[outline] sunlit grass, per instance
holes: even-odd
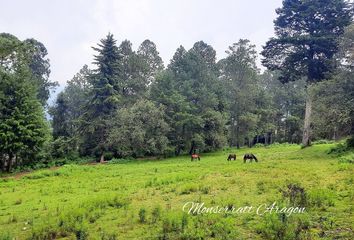
[[[344,240],[352,238],[353,206],[353,164],[326,153],[334,145],[324,144],[302,149],[297,145],[277,145],[267,148],[235,149],[202,155],[201,161],[191,162],[188,156],[178,157],[161,160],[148,160],[125,161],[120,164],[88,165],[67,165],[55,170],[40,170],[18,178],[0,178],[0,239],[31,239],[58,238],[77,239],[198,239],[202,238],[231,239],[270,239],[277,234],[284,234],[284,239],[291,239],[293,233],[300,229],[300,237],[323,238],[331,239],[335,236],[342,236]],[[188,215],[181,210],[186,201],[203,202],[207,205],[236,206],[270,204],[276,201],[283,204],[289,204],[288,199],[282,194],[289,184],[296,184],[305,189],[307,199],[306,214],[289,216],[286,224],[281,223],[278,215],[260,216],[252,214],[226,215],[228,214]],[[245,152],[252,152],[258,157],[259,163],[243,163],[242,156]],[[226,157],[230,153],[237,153],[237,160],[228,162]]]

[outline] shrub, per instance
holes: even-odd
[[[189,194],[193,192],[197,192],[198,188],[196,185],[192,184],[188,184],[184,186],[183,186],[180,193],[180,194],[184,195],[182,194]]]
[[[339,159],[339,163],[348,163],[353,164],[354,162],[354,153],[350,154],[349,154],[345,156],[340,157]]]
[[[120,208],[129,204],[130,202],[131,201],[127,198],[117,195],[112,198],[107,200],[108,205],[112,207],[119,208]]]
[[[308,216],[304,215],[296,217],[288,217],[283,213],[278,214],[273,214],[265,215],[262,222],[256,227],[256,232],[262,236],[262,238],[270,240],[277,240],[281,239],[283,240],[306,239],[310,239],[308,235],[310,234],[309,231],[310,223],[308,219]]]
[[[309,192],[309,201],[311,206],[319,207],[330,206],[334,206],[334,195],[330,190],[326,189],[314,189]]]
[[[11,233],[6,232],[8,233],[2,234],[0,234],[0,240],[11,240],[16,239],[9,234]]]
[[[199,190],[204,194],[208,194],[209,193],[211,188],[209,187],[211,186],[199,186]]]
[[[27,239],[36,240],[48,240],[55,239],[62,236],[63,237],[67,235],[65,233],[61,233],[60,229],[58,227],[51,225],[47,225],[45,226],[41,226],[33,228],[31,236],[31,237]]]
[[[265,146],[265,145],[261,143],[258,143],[252,146],[254,148],[261,148]]]
[[[162,228],[161,235],[159,239],[177,239],[177,236],[180,235],[181,231],[181,225],[178,224],[178,219],[177,221],[176,216],[169,216],[165,218],[162,223]]]
[[[115,233],[107,233],[103,231],[100,233],[100,239],[103,240],[114,240],[118,239],[117,234]]]
[[[257,187],[257,191],[258,189],[257,193],[260,194],[265,193],[265,185],[263,181],[258,181],[256,185]]]
[[[152,223],[156,223],[160,218],[161,214],[161,210],[160,206],[158,206],[154,208],[152,212]]]
[[[281,190],[283,197],[284,198],[289,200],[290,204],[295,205],[302,206],[306,206],[307,204],[307,197],[306,192],[304,188],[297,184],[288,184],[286,189]]]
[[[145,223],[146,221],[146,209],[144,208],[140,208],[139,213],[139,222],[141,223]]]
[[[320,140],[314,141],[312,143],[313,145],[326,144],[331,144],[335,142],[333,140],[321,139]]]
[[[348,139],[346,143],[347,143],[348,148],[354,148],[354,136],[352,136],[352,137]]]

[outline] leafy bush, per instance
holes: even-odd
[[[211,188],[209,187],[211,186],[201,186],[203,185],[199,186],[199,191],[200,191],[204,194],[208,194],[209,193]]]
[[[185,194],[189,194],[193,192],[197,192],[198,188],[196,185],[192,184],[186,184],[188,185],[184,185],[181,190],[180,193],[181,195]]]
[[[123,164],[128,163],[132,161],[133,160],[128,158],[124,158],[116,159],[118,158],[114,158],[107,163],[112,164]]]
[[[152,220],[151,218],[152,223],[156,223],[160,218],[161,214],[161,210],[160,206],[155,207],[152,211]]]
[[[339,159],[339,163],[348,163],[353,164],[354,162],[354,153],[351,153],[351,154],[344,156],[340,157]]]
[[[55,239],[59,237],[64,237],[68,235],[66,233],[62,233],[60,229],[58,227],[51,225],[46,225],[44,226],[35,227],[32,229],[32,233],[30,238],[27,239],[36,240],[48,240]]]
[[[314,189],[310,191],[308,195],[309,195],[309,202],[311,206],[319,207],[330,206],[334,206],[334,199],[335,197],[333,193],[328,189]]]
[[[283,198],[288,199],[290,204],[299,206],[306,206],[307,204],[307,195],[305,189],[299,185],[297,184],[291,183],[289,184],[288,184],[286,188],[281,190],[283,197]]]
[[[4,233],[6,234],[1,234],[0,236],[0,240],[11,240],[16,239],[9,234],[11,233]]]
[[[347,144],[348,148],[354,148],[354,136],[353,136],[347,140]]]
[[[338,144],[334,147],[329,150],[328,153],[331,154],[336,154],[340,155],[348,152],[354,149],[354,137],[352,137],[343,142],[342,142]]]
[[[263,148],[265,145],[261,143],[258,143],[252,146],[254,148]]]
[[[283,240],[310,239],[309,236],[310,235],[309,230],[310,224],[309,219],[307,215],[303,215],[295,217],[288,217],[283,213],[278,214],[273,214],[265,215],[260,224],[256,226],[256,232],[262,236],[262,238],[270,240],[279,240],[279,239]]]
[[[139,213],[139,222],[141,223],[145,223],[146,221],[146,209],[144,208],[140,208]]]
[[[331,144],[335,142],[336,141],[324,139],[319,139],[321,140],[313,141],[312,143],[313,145],[326,144]]]
[[[345,153],[348,149],[348,147],[346,143],[340,143],[338,144],[334,147],[329,150],[328,153],[329,154],[339,154],[337,155]]]

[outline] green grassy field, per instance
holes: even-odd
[[[66,165],[57,169],[38,170],[29,174],[4,178],[0,178],[0,239],[166,239],[354,239],[353,228],[353,202],[354,197],[353,184],[353,163],[347,160],[353,156],[339,157],[327,154],[328,150],[335,145],[323,144],[304,149],[296,145],[276,145],[266,148],[227,150],[210,154],[203,154],[201,162],[191,162],[188,156],[157,160],[114,161],[108,164],[88,165]],[[269,205],[275,202],[284,207],[303,205],[306,211],[301,214],[266,213],[258,216],[255,212],[243,213],[219,213],[189,214],[181,209],[189,201],[204,202],[206,207],[219,206],[235,207]],[[241,154],[250,151],[258,156],[260,162],[243,164]],[[227,153],[236,152],[239,159],[230,162],[226,161]],[[293,191],[289,187],[295,186],[303,189],[303,193]]]

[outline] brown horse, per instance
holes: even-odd
[[[258,160],[254,154],[250,153],[247,153],[245,154],[243,160],[244,158],[244,163],[246,163],[246,160],[249,159],[250,161],[251,162],[252,162],[254,158],[255,162],[258,162]]]
[[[196,160],[200,161],[200,155],[199,154],[195,154],[195,153],[191,155],[191,161]]]
[[[227,161],[231,161],[232,159],[235,160],[236,160],[236,154],[229,154],[227,160]]]

